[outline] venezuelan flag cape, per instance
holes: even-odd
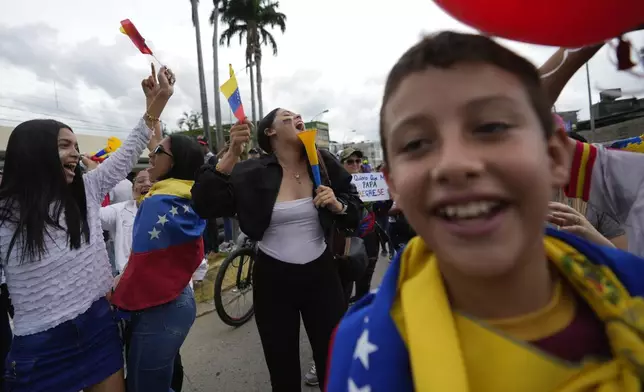
[[[411,329],[407,328],[404,337],[392,315],[392,309],[400,289],[401,259],[400,251],[387,270],[378,292],[367,295],[352,307],[337,328],[331,343],[330,365],[327,380],[327,392],[349,392],[407,392],[416,390],[424,392],[519,391],[535,390],[546,392],[554,389],[539,389],[539,372],[524,362],[535,350],[526,349],[525,343],[515,344],[495,333],[486,335],[484,331],[479,335],[497,343],[502,340],[513,347],[509,351],[515,353],[520,349],[517,374],[507,367],[483,374],[491,383],[480,382],[472,384],[473,374],[480,376],[476,369],[466,368],[459,351],[463,351],[458,338],[452,330],[441,329],[435,321],[454,320],[446,298],[437,298],[430,289],[422,300],[438,311],[431,311],[433,319],[417,318],[413,321],[422,321],[413,342],[405,343],[411,336]],[[640,331],[632,325],[642,326],[642,298],[644,291],[644,260],[619,249],[601,247],[566,233],[548,228],[546,240],[578,253],[587,264],[577,270],[589,287],[601,286],[598,292],[608,298],[608,308],[620,315],[606,322],[608,337],[621,334],[629,337],[622,349],[614,350],[621,355],[610,363],[598,365],[583,377],[573,377],[572,385],[554,390],[564,392],[599,390],[612,392],[639,391],[638,366],[628,360],[641,361],[644,353],[641,338],[635,338]],[[501,351],[485,350],[473,364],[483,367],[504,362]],[[495,389],[492,384],[526,383],[526,378],[530,387],[521,389]],[[616,285],[606,284],[604,280],[595,281],[598,269],[619,280]],[[550,370],[564,362],[548,359],[534,361]],[[580,388],[577,380],[593,384],[598,380],[602,380],[601,388]],[[627,319],[627,325],[608,325],[622,316]],[[405,313],[405,318],[413,319],[412,314]],[[564,260],[564,269],[572,266]],[[565,366],[562,372],[575,370]]]
[[[194,272],[200,264],[204,256],[202,234],[207,223],[192,210],[190,190],[194,181],[167,179],[158,182],[153,186],[139,207],[133,226],[133,238],[132,251],[128,263],[111,300],[119,308],[130,311],[143,309],[169,302],[176,298],[189,283]]]
[[[618,140],[609,145],[608,148],[641,153],[644,152],[644,134],[639,136],[633,137],[625,139]]]

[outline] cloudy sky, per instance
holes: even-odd
[[[170,129],[175,129],[177,120],[183,111],[200,110],[195,38],[189,0],[115,0],[102,2],[82,0],[24,0],[19,2],[4,2],[0,16],[0,125],[13,126],[24,120],[36,117],[55,117],[67,123],[80,133],[124,136],[144,110],[140,82],[149,70],[149,59],[139,53],[126,36],[119,33],[119,20],[130,18],[149,42],[160,60],[171,66],[178,76],[178,88],[163,116]],[[389,2],[368,0],[328,0],[322,1],[280,0],[280,9],[288,16],[286,33],[274,32],[279,48],[278,57],[272,57],[268,48],[264,51],[263,70],[264,112],[278,106],[298,111],[308,120],[327,109],[321,120],[329,122],[333,141],[346,141],[356,138],[376,139],[378,109],[387,72],[401,54],[424,34],[445,29],[464,31],[469,30],[444,13],[431,0],[398,0],[393,8]],[[616,71],[606,50],[602,50],[590,63],[594,102],[598,100],[600,89],[621,87],[631,92],[644,92],[644,81]],[[246,113],[250,113],[250,77],[244,70],[244,49],[233,39],[230,48],[220,47],[218,69],[221,82],[226,81],[228,62],[236,69]],[[208,22],[213,3],[202,0],[199,10],[211,120],[214,124],[212,29]],[[558,110],[581,109],[580,118],[588,118],[585,70],[581,70],[567,86],[557,105]],[[505,42],[538,65],[555,52],[552,48]],[[630,35],[636,46],[644,47],[644,32]],[[222,114],[225,123],[230,117],[230,111],[222,98]]]

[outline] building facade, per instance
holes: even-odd
[[[364,141],[366,142],[348,143],[340,143],[332,142],[329,149],[332,153],[336,154],[342,150],[348,148],[353,148],[361,151],[371,166],[375,168],[378,165],[383,162],[383,153],[380,141]]]
[[[325,122],[315,121],[305,123],[306,129],[316,129],[317,131],[316,142],[316,146],[319,148],[328,150],[330,142],[329,133],[329,124]]]

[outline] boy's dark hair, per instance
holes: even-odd
[[[569,134],[568,132],[568,136],[573,139],[584,143],[588,143],[588,140],[582,135],[578,133],[574,132],[570,132]]]
[[[499,44],[487,37],[480,35],[444,31],[426,37],[403,54],[390,72],[387,79],[380,114],[380,137],[385,163],[389,160],[386,144],[386,133],[384,127],[384,109],[390,98],[405,78],[416,72],[420,72],[430,67],[446,69],[462,63],[480,63],[492,65],[512,74],[518,78],[525,88],[531,103],[539,119],[546,137],[550,136],[553,132],[554,126],[551,109],[545,92],[542,88],[540,75],[536,67],[526,59]]]

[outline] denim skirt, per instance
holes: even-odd
[[[73,319],[40,333],[22,336],[15,336],[5,363],[5,391],[10,392],[77,392],[102,381],[123,368],[123,358],[122,343],[115,314],[104,297],[93,303],[87,311]]]

